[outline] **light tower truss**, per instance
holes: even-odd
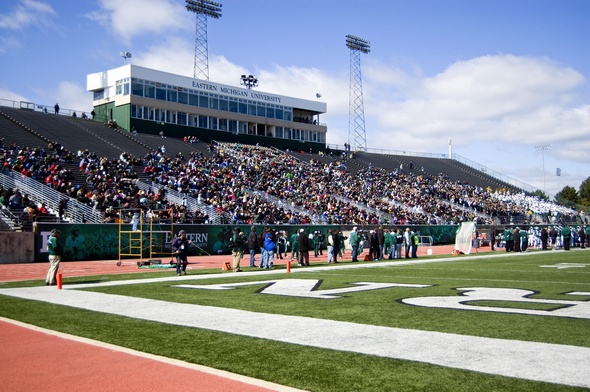
[[[217,19],[221,17],[221,12],[222,4],[207,0],[186,0],[186,6],[187,10],[196,14],[195,52],[194,53],[194,78],[196,79],[209,80],[208,53],[207,30],[207,18],[212,18]]]
[[[356,152],[357,150],[367,151],[364,111],[361,70],[360,53],[366,54],[370,52],[370,42],[364,39],[350,35],[346,35],[346,46],[351,50],[350,55],[350,77],[349,100],[349,127],[348,142]]]

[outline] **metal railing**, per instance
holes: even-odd
[[[6,171],[0,174],[0,184],[3,188],[20,190],[22,194],[27,194],[30,200],[38,204],[45,202],[47,209],[55,212],[59,211],[61,200],[67,199],[66,215],[72,223],[104,223],[104,214],[100,211],[95,210],[91,207],[82,203],[77,200],[66,195],[33,179],[13,171]]]
[[[173,202],[177,205],[182,205],[185,199],[189,210],[194,211],[199,211],[207,215],[209,218],[207,223],[212,224],[222,224],[229,221],[229,217],[218,212],[216,210],[213,206],[205,204],[198,203],[196,199],[185,194],[156,183],[149,184],[141,181],[137,181],[137,187],[147,193],[151,190],[157,189],[164,187],[166,191],[166,197],[169,202]]]

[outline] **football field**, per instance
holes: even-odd
[[[514,254],[502,252],[469,256],[420,258],[415,260],[351,263],[313,267],[254,271],[237,274],[203,270],[197,275],[163,277],[159,274],[143,274],[72,278],[65,281],[63,290],[42,286],[36,281],[0,284],[0,315],[39,326],[171,358],[221,369],[309,391],[554,391],[587,390],[590,386],[590,252],[577,249],[571,252],[554,251]]]

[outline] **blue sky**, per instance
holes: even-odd
[[[554,195],[566,185],[577,188],[590,174],[590,1],[586,0],[355,0],[224,0],[222,18],[208,21],[209,65],[210,81],[239,86],[239,74],[253,74],[261,80],[258,90],[313,100],[319,92],[329,111],[320,120],[328,125],[328,144],[342,144],[348,139],[348,107],[350,52],[345,45],[345,34],[356,35],[371,41],[371,53],[361,56],[367,144],[369,148],[434,153],[448,153],[448,139],[452,137],[453,153]],[[91,111],[91,94],[86,91],[86,75],[123,65],[120,51],[132,52],[131,63],[192,77],[196,17],[185,9],[185,0],[3,0],[0,5],[0,100],[21,100],[79,110]],[[551,151],[537,152],[537,145],[551,145]],[[562,177],[556,177],[557,168],[562,168]]]

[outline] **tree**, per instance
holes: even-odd
[[[548,195],[544,192],[541,190],[538,189],[531,193],[532,196],[536,196],[540,198],[541,200],[548,201],[549,199]]]
[[[572,206],[578,203],[579,199],[579,196],[577,192],[573,187],[569,186],[565,186],[562,190],[555,195],[556,201],[561,204],[567,206]]]
[[[586,206],[590,206],[590,177],[587,178],[587,179],[582,182],[579,188],[579,193],[578,191],[580,205],[581,204],[586,205]]]

